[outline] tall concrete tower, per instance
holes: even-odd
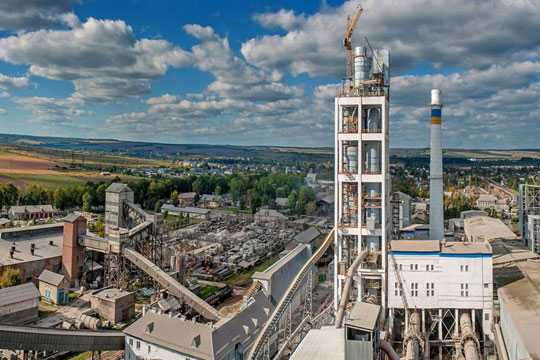
[[[444,237],[444,224],[443,201],[443,177],[442,160],[441,137],[442,108],[441,93],[440,89],[431,89],[431,139],[430,162],[430,238],[434,240],[442,240]]]
[[[336,227],[335,238],[335,294],[334,299],[336,308],[343,309],[342,302],[368,300],[386,306],[386,243],[391,228],[390,213],[389,136],[388,130],[389,108],[389,59],[387,50],[375,50],[370,53],[364,46],[354,50],[354,79],[344,85],[335,101],[335,220]]]

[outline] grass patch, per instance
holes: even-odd
[[[70,360],[84,360],[91,359],[92,353],[90,352],[85,352],[70,358]]]
[[[200,291],[199,296],[201,298],[204,300],[205,300],[216,293],[218,290],[219,292],[219,288],[214,286],[203,286]]]
[[[252,269],[240,272],[237,273],[227,278],[225,281],[228,285],[245,287],[250,285],[252,281],[251,276],[256,272],[261,272],[266,270],[280,259],[279,255],[274,255]]]

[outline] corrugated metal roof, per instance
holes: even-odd
[[[1,307],[28,300],[33,299],[39,299],[40,295],[39,291],[34,284],[30,282],[20,285],[0,289],[0,307]]]
[[[309,227],[309,228],[301,232],[294,237],[294,240],[300,243],[308,244],[314,241],[320,234],[319,230],[314,227]]]
[[[65,278],[65,276],[45,269],[46,270],[43,270],[38,279],[38,280],[54,286],[59,286]]]
[[[380,305],[373,304],[362,302],[357,302],[353,307],[346,320],[346,325],[348,325],[364,329],[373,331],[376,327],[378,318],[379,318],[381,308]]]

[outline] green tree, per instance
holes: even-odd
[[[92,208],[93,199],[91,194],[90,191],[86,191],[83,196],[82,201],[83,199],[83,211],[89,212],[93,209]]]
[[[2,274],[0,277],[0,288],[4,288],[17,285],[21,283],[22,282],[22,278],[19,270],[14,268],[7,268]]]

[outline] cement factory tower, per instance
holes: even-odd
[[[437,240],[442,240],[444,237],[444,224],[443,201],[443,177],[442,160],[441,137],[442,108],[441,97],[441,91],[438,89],[431,89],[431,137],[430,170],[430,239]]]
[[[361,12],[361,8],[350,21],[345,34],[344,45],[347,52],[347,76],[335,101],[335,222],[336,226],[334,259],[335,265],[334,303],[337,310],[336,324],[340,324],[347,301],[365,301],[386,306],[386,289],[387,239],[390,233],[389,206],[390,177],[389,172],[388,116],[389,112],[389,52],[385,49],[372,49],[366,38],[364,46],[352,48],[350,36]]]

